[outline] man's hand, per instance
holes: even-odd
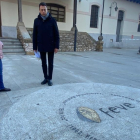
[[[56,47],[54,51],[56,54],[58,51],[58,49]]]
[[[37,53],[37,50],[35,50],[33,51]]]

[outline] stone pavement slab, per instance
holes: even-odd
[[[1,101],[0,102],[0,106],[4,106],[10,104],[11,104],[11,102],[7,94],[5,93],[0,93],[0,97]]]
[[[63,84],[74,84],[79,83],[96,83],[108,84],[110,85],[104,86],[105,87],[99,86],[92,88],[92,91],[99,92],[105,92],[107,101],[101,100],[103,102],[109,102],[110,96],[114,102],[117,102],[116,97],[111,96],[106,93],[112,92],[112,94],[117,92],[122,95],[125,93],[126,96],[130,97],[132,96],[140,100],[140,95],[135,93],[139,92],[140,86],[139,87],[140,79],[140,55],[137,55],[137,49],[104,49],[104,52],[60,52],[55,55],[54,66],[54,71],[53,78],[54,86],[62,86],[64,89],[71,90],[71,88],[67,86],[66,88]],[[43,79],[43,77],[41,65],[41,61],[36,59],[34,56],[20,55],[5,55],[3,60],[3,70],[4,82],[5,86],[11,88],[13,91],[5,93],[0,93],[0,119],[2,119],[4,114],[8,112],[9,108],[21,99],[39,90],[44,89],[51,89],[46,85],[41,85],[40,83]],[[67,133],[65,130],[65,126],[59,128],[60,133],[61,132],[66,136],[60,139],[65,139],[69,133],[74,133],[69,131]],[[132,122],[131,116],[125,116],[126,121]],[[52,133],[57,137],[58,129],[55,129]],[[138,120],[138,113],[136,109],[136,116],[132,118]],[[74,134],[73,138],[77,138]],[[113,87],[119,85],[117,88]],[[0,122],[0,129],[1,127],[1,120]],[[127,88],[131,86],[133,88]],[[80,93],[76,91],[78,95]],[[49,97],[51,98],[52,93]],[[124,88],[123,86],[128,87]],[[51,132],[48,133],[51,135]],[[100,100],[98,103],[100,104]],[[135,88],[135,90],[132,89]],[[95,135],[98,136],[98,134]],[[102,137],[105,138],[105,136]]]

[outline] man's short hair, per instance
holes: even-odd
[[[47,8],[47,4],[45,2],[41,2],[39,5],[39,9],[40,7],[41,6],[46,6]]]

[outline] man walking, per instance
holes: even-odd
[[[47,82],[49,86],[52,86],[53,84],[52,82],[53,66],[54,53],[57,53],[59,48],[59,33],[56,21],[55,20],[47,10],[47,6],[46,3],[42,2],[39,5],[39,12],[40,12],[38,16],[39,17],[34,20],[33,38],[33,49],[35,52],[39,51],[41,56],[42,66],[43,71],[45,79],[40,83],[42,84],[46,84]],[[48,53],[48,66],[47,68],[46,57],[46,53]]]

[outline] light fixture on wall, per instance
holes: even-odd
[[[80,3],[82,0],[79,0]]]
[[[110,12],[109,16],[111,16],[111,13],[112,7],[115,3],[116,4],[115,11],[119,10],[118,9],[117,4],[117,2],[112,2],[110,7],[108,8],[110,8]]]

